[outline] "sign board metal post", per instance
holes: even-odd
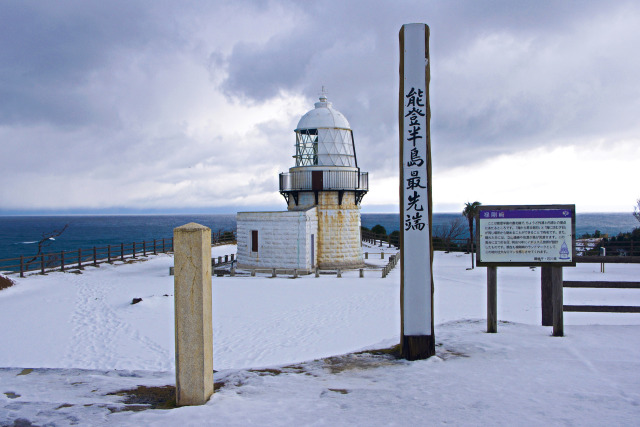
[[[558,336],[560,337],[564,335],[563,328],[563,274],[562,267],[552,267],[551,270],[552,292],[553,308],[553,336]]]
[[[488,267],[487,270],[487,333],[497,333],[497,267]]]
[[[552,289],[552,267],[547,267],[543,266],[541,269],[541,310],[542,326],[553,326],[553,312]]]
[[[400,179],[399,194],[400,198],[401,264],[401,340],[402,356],[409,360],[425,359],[435,354],[435,344],[433,314],[433,287],[431,234],[432,214],[431,191],[430,122],[429,89],[430,74],[429,55],[429,27],[424,24],[405,24],[399,32],[400,50],[400,74],[399,103]]]

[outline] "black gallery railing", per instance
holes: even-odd
[[[288,173],[281,173],[279,176],[279,187],[281,192],[293,191],[332,190],[347,190],[368,191],[368,173],[351,170],[309,170],[307,171],[296,171]]]

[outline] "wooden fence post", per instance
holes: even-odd
[[[78,252],[78,269],[82,269],[82,257],[81,250],[79,247]]]
[[[124,261],[124,243],[121,243],[120,247],[121,253],[121,261]]]
[[[146,256],[146,241],[143,241],[143,256],[147,257]]]
[[[176,371],[176,402],[178,406],[205,404],[213,393],[213,367],[211,265],[211,232],[209,228],[195,223],[190,223],[174,229],[175,255],[174,259],[175,339]]]
[[[23,278],[24,276],[24,257],[22,254],[20,257],[20,277]]]
[[[157,239],[154,238],[153,243],[153,251],[154,255],[157,255],[157,247],[156,245]]]
[[[97,266],[97,253],[95,245],[93,248],[93,262],[94,266]]]
[[[111,246],[109,243],[108,248],[108,263],[111,263]]]
[[[553,312],[552,289],[552,279],[551,277],[552,267],[542,266],[541,269],[541,306],[542,326],[553,326]]]
[[[45,269],[44,254],[42,254],[41,257],[41,274],[45,275]]]
[[[136,242],[133,242],[132,247],[132,256],[135,260],[136,256]]]
[[[497,333],[497,267],[491,266],[487,268],[487,333]]]
[[[563,272],[562,267],[551,267],[552,290],[553,312],[553,336],[563,336]]]
[[[61,257],[61,271],[64,272],[65,263],[64,256],[64,251],[61,251],[60,255]]]
[[[162,252],[165,253],[166,253],[165,246],[165,238],[163,238],[162,241]]]

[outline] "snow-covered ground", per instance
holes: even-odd
[[[160,410],[130,411],[122,397],[106,393],[143,386],[174,385],[173,277],[168,274],[173,262],[171,255],[153,256],[142,262],[86,267],[81,274],[57,272],[17,279],[17,285],[0,292],[0,425],[11,425],[20,418],[36,424],[135,425],[383,425],[411,423],[469,425],[636,425],[640,416],[640,314],[565,313],[565,338],[552,338],[551,328],[540,326],[540,268],[500,268],[498,274],[498,334],[486,334],[486,268],[468,271],[469,255],[436,252],[434,263],[437,356],[425,361],[408,362],[370,353],[354,354],[358,350],[391,347],[399,341],[399,267],[383,280],[379,270],[368,269],[360,279],[357,271],[343,272],[343,278],[328,275],[296,277],[240,276],[213,277],[214,361],[215,381],[223,385],[205,406]],[[565,290],[565,304],[640,305],[640,290]],[[640,265],[609,265],[603,275],[597,263],[564,269],[565,280],[640,281]],[[234,253],[235,247],[214,247],[214,256]],[[383,266],[379,255],[370,255],[368,263]],[[142,302],[132,305],[132,298],[142,298]]]

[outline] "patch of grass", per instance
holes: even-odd
[[[353,354],[362,354],[383,355],[392,356],[397,359],[402,359],[401,352],[401,345],[397,343],[397,345],[384,349],[367,350],[355,353]]]
[[[116,407],[108,406],[107,408],[111,413],[115,413],[128,411],[137,412],[149,409],[152,409],[146,405],[126,405],[122,407]],[[172,409],[170,408],[157,408],[160,409]]]
[[[442,347],[442,351],[438,352],[437,356],[441,358],[443,360],[448,360],[454,358],[458,358],[460,357],[467,358],[470,356],[468,355],[458,351]]]
[[[54,409],[57,410],[65,408],[73,407],[74,405],[66,403],[64,404],[62,404],[56,408]]]
[[[146,409],[169,409],[176,408],[176,391],[175,386],[167,385],[166,386],[156,387],[138,386],[136,389],[122,390],[106,394],[109,395],[126,396],[122,403],[125,403],[125,409],[118,408],[118,411],[136,411]]]
[[[386,366],[394,365],[402,362],[396,355],[376,350],[377,354],[369,350],[364,352],[354,353],[345,355],[326,358],[320,361],[324,363],[324,368],[329,370],[330,373],[335,374],[350,370],[357,370],[374,369]]]
[[[140,411],[148,409],[161,409],[165,410],[177,408],[176,399],[176,387],[171,385],[153,387],[139,386],[136,389],[122,390],[106,394],[109,395],[124,396],[124,407],[107,407],[112,412],[135,411]],[[225,386],[225,382],[214,382],[214,392]]]
[[[344,389],[334,389],[330,388],[327,390],[334,392],[342,394],[347,394],[349,393],[348,390]]]
[[[31,368],[25,368],[27,369],[23,369],[19,374],[18,372],[17,376],[26,375],[27,375],[33,372],[33,369]]]
[[[248,371],[253,373],[257,373],[260,375],[268,375],[272,376],[279,375],[283,373],[285,373],[280,369],[267,368],[263,369],[249,369]]]
[[[5,276],[0,274],[0,290],[8,288],[15,285],[15,282],[14,282],[9,278]]]

